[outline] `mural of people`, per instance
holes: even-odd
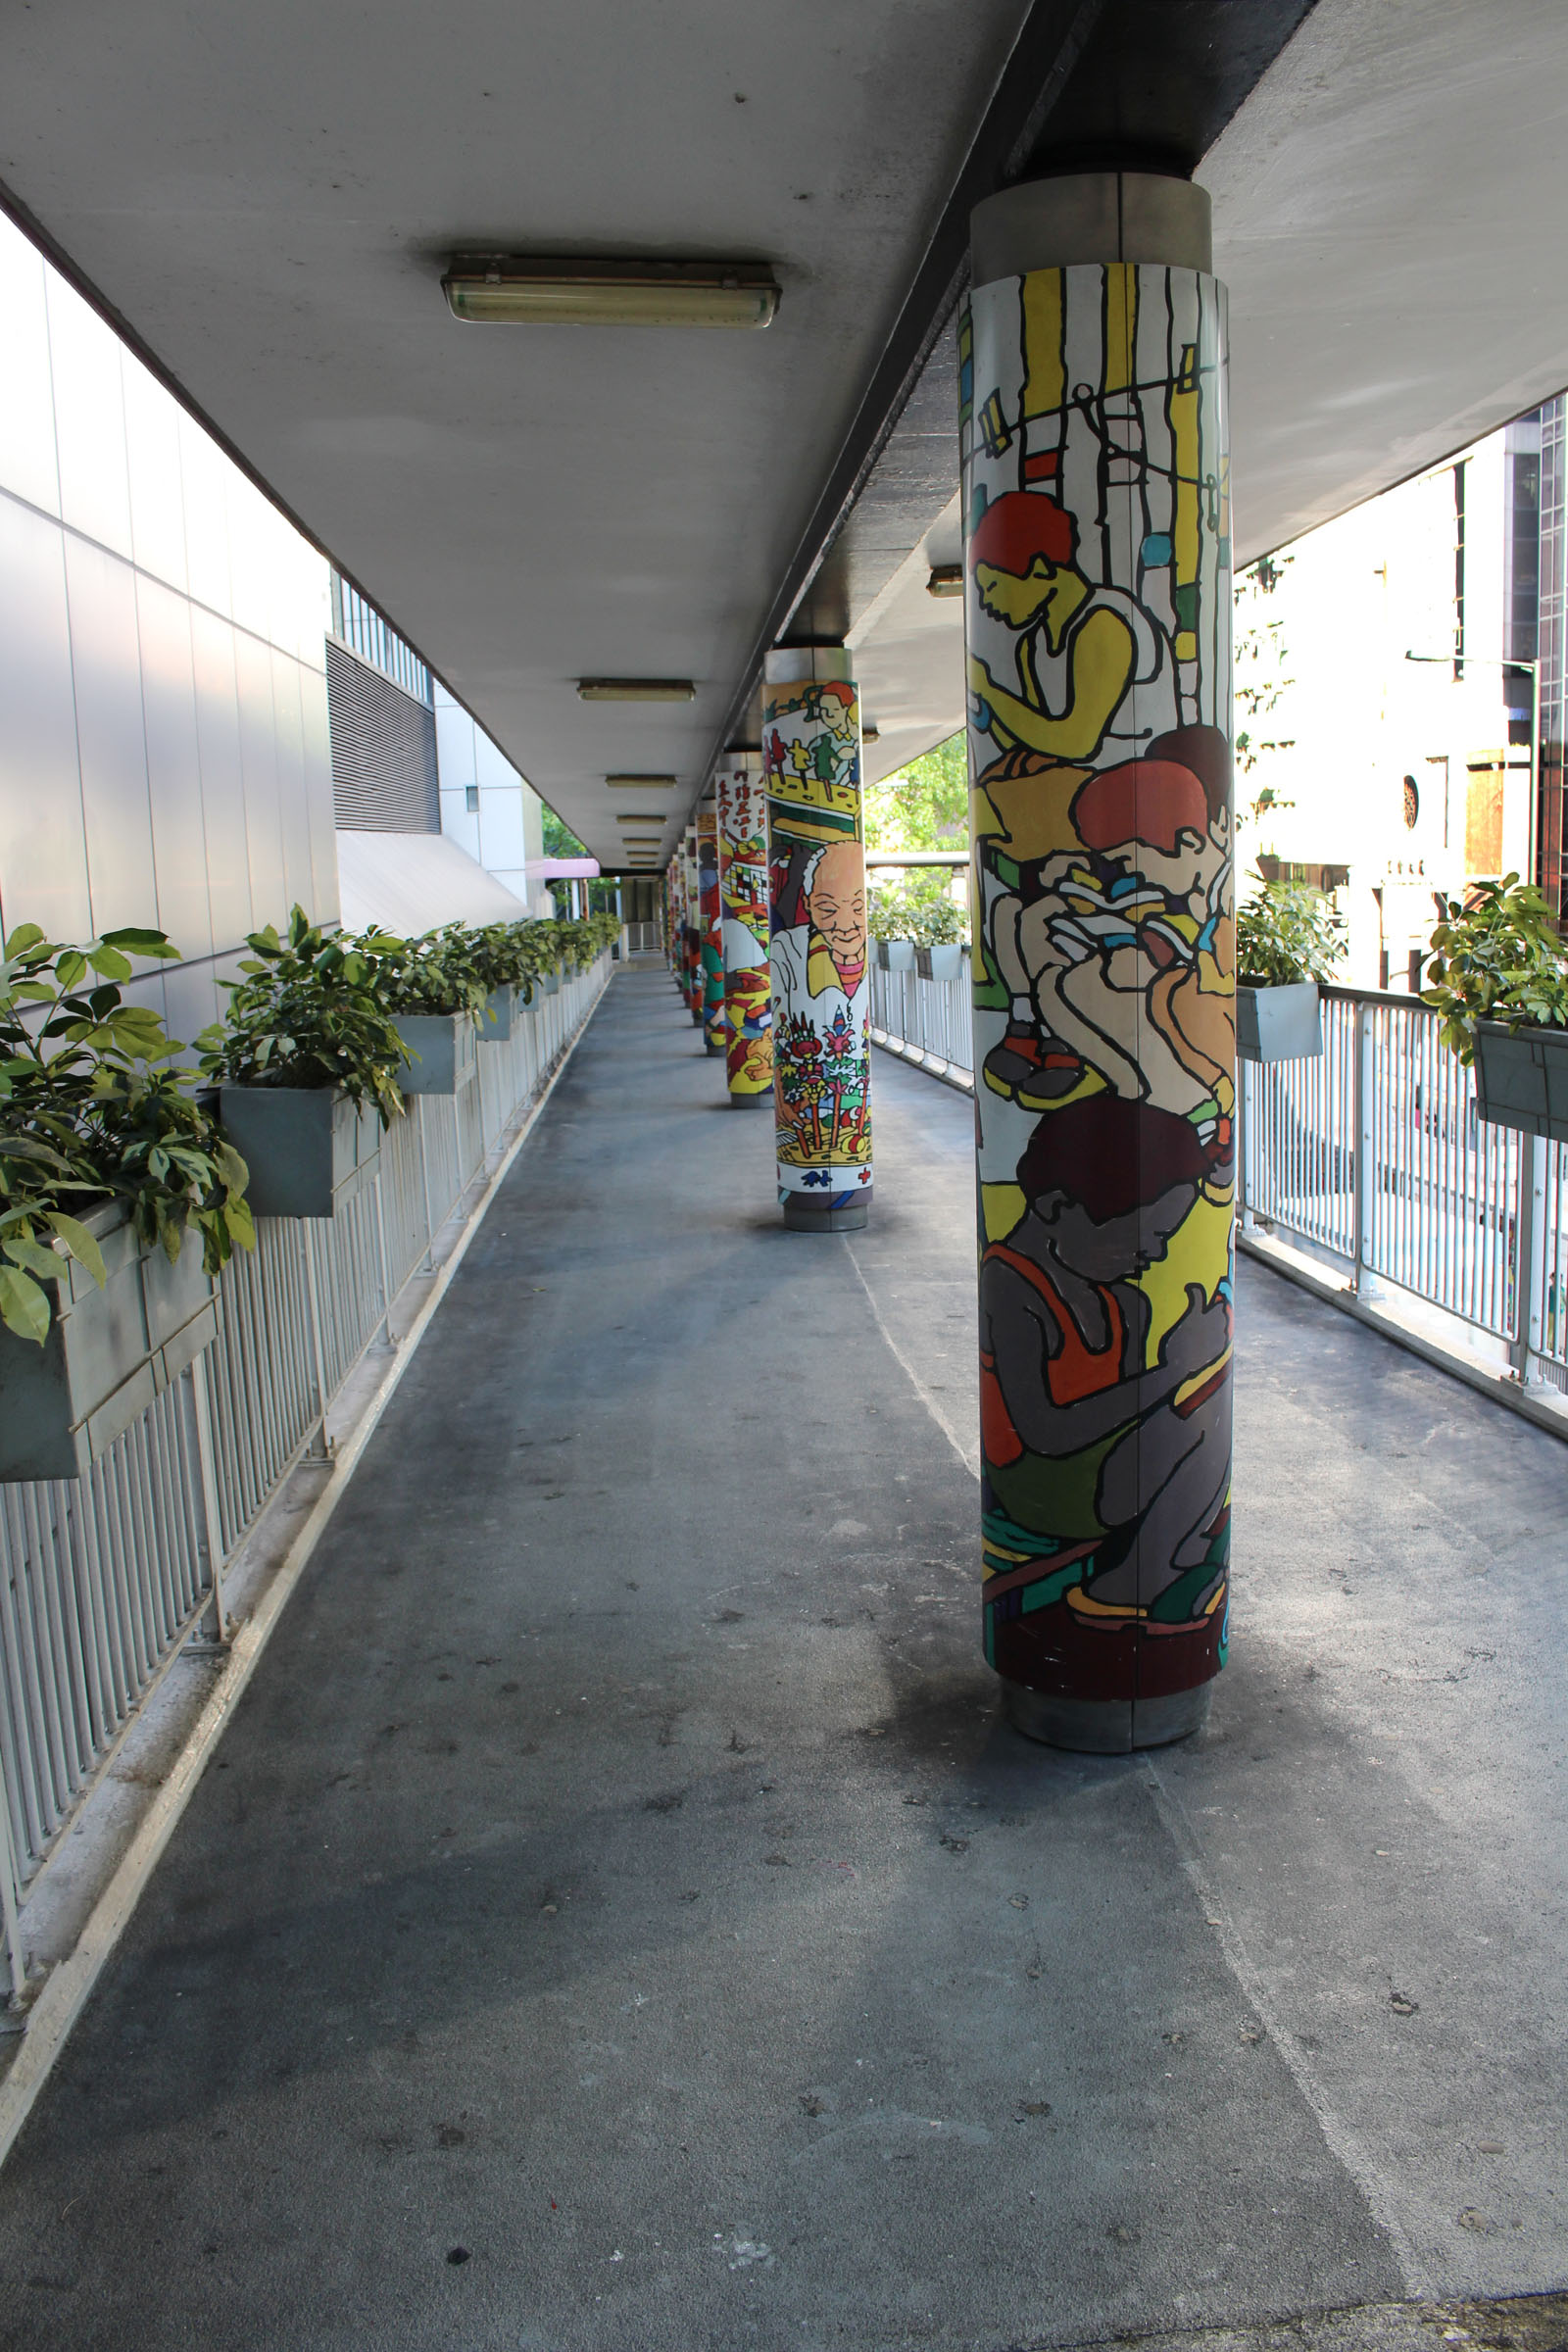
[[[777,1172],[787,1222],[863,1222],[871,1192],[869,1001],[863,840],[861,835],[858,705],[854,681],[833,674],[770,681],[764,688],[763,760],[770,844],[770,969]],[[824,667],[842,667],[845,657],[828,656]]]
[[[981,1356],[987,1654],[1008,1681],[1054,1697],[1123,1701],[1196,1690],[1223,1661],[1229,1526],[1231,1266],[1235,1089],[1228,469],[1224,445],[1224,290],[1199,271],[1115,264],[1042,270],[976,288],[960,331],[981,1264]]]
[[[727,1084],[731,1102],[746,1103],[764,1100],[771,1094],[773,1065],[769,973],[766,806],[760,779],[745,765],[720,767],[716,776]]]
[[[725,1054],[724,982],[715,801],[707,798],[700,806],[697,823],[699,882],[699,928],[702,1006],[707,1052],[715,1055]]]

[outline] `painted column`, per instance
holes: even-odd
[[[723,962],[715,799],[711,796],[703,802],[698,812],[699,920],[702,1007],[706,1049],[710,1055],[721,1056],[725,1054]]]
[[[686,825],[682,845],[682,865],[685,906],[684,933],[684,956],[685,998],[693,1022],[699,1026],[704,1024],[703,993],[704,987],[701,956],[700,899],[700,874],[696,815]]]
[[[848,1230],[867,1223],[872,1189],[869,1009],[858,701],[848,653],[840,647],[778,650],[766,658],[763,691],[763,762],[770,857],[770,960],[777,1178],[785,1225],[802,1230]]]
[[[741,754],[716,771],[717,818],[727,1083],[730,1104],[743,1107],[772,1100],[772,1049],[769,969],[768,874],[766,809],[759,758]]]
[[[1235,1067],[1231,754],[1231,560],[1226,400],[1226,293],[1209,272],[1208,197],[1184,181],[1110,172],[1017,187],[980,206],[972,219],[972,293],[958,335],[972,819],[985,1642],[1019,1729],[1061,1745],[1114,1752],[1181,1737],[1201,1722],[1226,1646],[1229,1533]]]

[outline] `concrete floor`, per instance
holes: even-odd
[[[255,2346],[647,2352],[1066,2344],[1422,2295],[1495,2294],[1568,2284],[1564,1933],[1568,1730],[1564,1447],[1250,1263],[1241,1269],[1236,1636],[1207,1733],[1152,1759],[1075,1759],[1031,1747],[1003,1728],[977,1644],[969,1104],[878,1055],[875,1223],[850,1240],[786,1235],[776,1221],[766,1113],[735,1111],[663,974],[619,976],[469,1253],[0,2183],[0,2344],[74,2352]]]

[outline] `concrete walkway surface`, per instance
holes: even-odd
[[[1205,1734],[1149,1758],[1082,1759],[1030,1746],[1004,1727],[978,1645],[971,1111],[964,1099],[879,1054],[874,1223],[852,1238],[785,1235],[773,1204],[767,1113],[735,1110],[663,973],[617,976],[411,1366],[133,1921],[0,2179],[0,2346],[67,2352],[830,2352],[1013,2348],[1256,2326],[1302,2312],[1568,2286],[1568,1997],[1564,1953],[1568,1799],[1568,1449],[1250,1263],[1241,1267],[1234,1644]]]

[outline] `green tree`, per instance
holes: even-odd
[[[543,853],[547,858],[581,858],[589,855],[584,845],[548,805],[544,805],[541,811],[543,843]]]
[[[867,850],[890,853],[960,849],[966,846],[968,819],[967,749],[964,731],[960,730],[864,793],[863,817]]]

